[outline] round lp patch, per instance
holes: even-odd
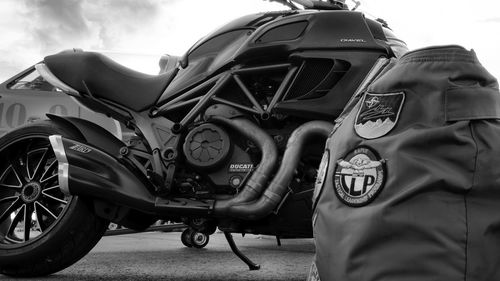
[[[357,207],[364,206],[374,200],[377,195],[381,192],[385,183],[386,169],[385,160],[380,158],[376,152],[365,146],[361,146],[351,151],[342,159],[337,160],[336,165],[334,179],[334,186],[335,192],[339,199],[348,206]]]

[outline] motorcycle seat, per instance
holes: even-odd
[[[136,111],[142,111],[152,106],[158,99],[168,84],[171,72],[164,73],[159,75],[151,75],[139,72],[126,67],[99,53],[98,52],[65,52],[45,57],[44,61],[46,65],[54,75],[69,86],[82,93],[88,93],[88,91],[96,98],[102,98],[126,107]]]

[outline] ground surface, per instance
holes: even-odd
[[[236,243],[243,252],[250,258],[261,265],[261,269],[257,271],[249,271],[247,266],[238,259],[231,251],[222,234],[215,234],[210,237],[210,243],[203,249],[185,248],[180,241],[180,232],[163,233],[155,232],[104,237],[98,244],[86,257],[67,269],[46,278],[35,280],[195,280],[199,281],[216,280],[284,280],[290,281],[305,280],[314,254],[313,239],[302,239],[282,240],[282,247],[277,247],[275,238],[269,237],[248,236],[244,238],[239,235],[234,235]],[[0,276],[0,280],[12,280],[4,276]]]

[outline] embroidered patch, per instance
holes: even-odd
[[[366,93],[362,100],[362,103],[355,120],[354,127],[357,134],[366,139],[374,139],[385,135],[393,129],[397,123],[405,98],[404,92],[398,92],[400,93],[378,94]]]
[[[345,204],[354,207],[359,207],[364,206],[374,200],[384,187],[386,174],[386,160],[380,158],[376,152],[365,146],[361,146],[348,153],[343,159],[337,160],[334,178],[334,186],[337,197]]]

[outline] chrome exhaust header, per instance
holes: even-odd
[[[300,160],[303,148],[312,137],[322,137],[326,139],[333,129],[334,124],[324,121],[311,121],[300,126],[293,132],[288,141],[286,149],[278,171],[275,175],[271,183],[267,184],[267,179],[273,174],[273,169],[265,169],[261,172],[252,174],[252,180],[267,185],[260,196],[251,200],[242,201],[237,199],[239,195],[232,199],[216,201],[214,207],[214,214],[218,216],[228,215],[234,217],[249,220],[256,220],[264,217],[270,214],[282,201],[286,193],[288,186],[293,178],[293,174]],[[246,126],[239,126],[238,129],[242,132],[246,131]],[[266,152],[262,150],[263,158],[267,157]],[[266,134],[263,130],[259,128],[262,134]],[[247,189],[246,185],[243,190]],[[262,149],[264,147],[258,146]]]
[[[260,197],[266,186],[270,176],[275,169],[278,159],[278,152],[277,147],[272,137],[252,122],[243,118],[238,118],[230,119],[222,117],[211,117],[212,121],[220,123],[238,132],[252,141],[262,152],[262,158],[257,168],[246,182],[240,193],[239,193],[233,198],[226,200],[221,200],[217,201],[220,210],[231,208],[231,206],[242,204],[252,201]]]

